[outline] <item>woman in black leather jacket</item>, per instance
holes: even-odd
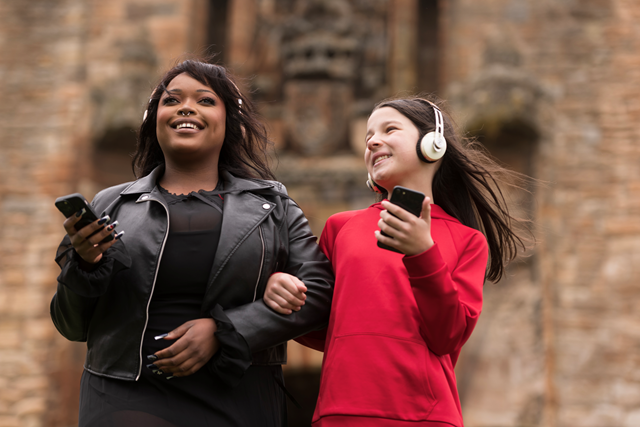
[[[139,180],[102,190],[91,203],[102,218],[76,232],[74,226],[84,212],[65,220],[66,235],[55,258],[62,269],[51,305],[52,321],[63,336],[74,341],[87,341],[88,350],[81,385],[79,426],[282,426],[286,421],[281,364],[286,362],[286,341],[327,324],[334,281],[330,265],[319,249],[300,208],[289,198],[283,185],[273,180],[267,164],[267,137],[249,101],[244,98],[222,67],[195,61],[184,61],[169,71],[153,92],[140,131],[133,167]],[[305,310],[288,317],[277,314],[266,307],[261,298],[269,276],[279,270],[296,276],[308,286]],[[117,225],[120,230],[115,241],[100,243]]]

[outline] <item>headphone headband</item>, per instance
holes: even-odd
[[[433,132],[429,132],[421,138],[418,141],[416,149],[419,158],[423,161],[429,163],[433,163],[442,158],[446,151],[446,140],[444,136],[444,119],[441,111],[434,103],[425,99],[419,98],[417,99],[429,104],[433,108],[434,114],[435,129]]]

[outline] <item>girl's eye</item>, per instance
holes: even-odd
[[[208,98],[204,98],[199,101],[207,104],[214,105],[215,105],[215,100],[212,98],[206,97]]]
[[[397,130],[397,128],[393,126],[391,126],[387,128],[386,132],[388,133],[394,130]]]
[[[172,97],[169,96],[169,97],[164,98],[162,102],[163,105],[167,105],[173,103],[177,103],[178,101],[176,98]]]

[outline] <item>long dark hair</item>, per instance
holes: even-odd
[[[444,135],[447,142],[447,150],[434,177],[432,187],[434,199],[442,209],[465,225],[483,232],[488,242],[490,257],[486,279],[496,282],[503,276],[507,262],[516,258],[519,249],[526,250],[525,238],[518,235],[520,231],[528,229],[525,220],[513,217],[510,213],[500,186],[504,184],[521,188],[519,184],[528,178],[502,167],[491,158],[477,141],[462,137],[457,131],[451,118],[436,100],[431,101],[418,97],[383,100],[374,107],[374,111],[383,107],[390,107],[396,110],[412,121],[422,135],[435,130],[435,104],[444,115]],[[388,197],[384,191],[382,197]]]
[[[146,176],[156,167],[165,163],[164,155],[157,140],[156,123],[159,100],[171,81],[180,74],[184,73],[212,89],[224,103],[226,110],[226,132],[218,163],[219,170],[225,170],[241,178],[275,179],[269,167],[267,150],[270,144],[265,127],[260,121],[251,101],[242,95],[224,67],[195,60],[187,60],[178,64],[167,72],[153,91],[147,107],[147,114],[140,128],[137,144],[132,163],[133,172],[136,177]]]

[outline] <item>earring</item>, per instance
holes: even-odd
[[[373,192],[380,194],[384,193],[383,192],[379,186],[373,181],[370,174],[368,174],[368,178],[366,182],[367,187]]]

